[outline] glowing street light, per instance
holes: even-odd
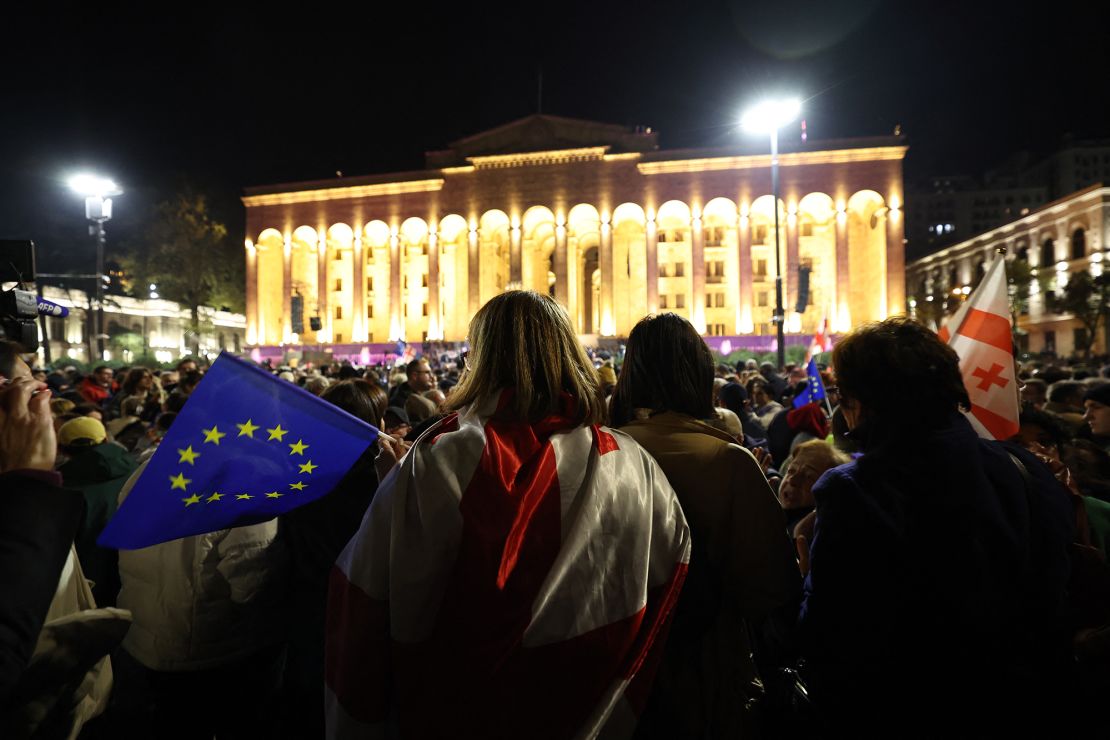
[[[85,197],[86,218],[92,223],[89,228],[89,233],[97,239],[97,256],[95,286],[96,307],[95,352],[99,360],[104,360],[104,322],[102,297],[104,284],[104,249],[106,238],[105,224],[112,216],[112,196],[121,195],[122,191],[113,180],[88,173],[80,173],[69,178],[68,185],[77,194]]]
[[[778,130],[797,119],[801,111],[801,101],[795,98],[765,100],[747,110],[741,117],[740,126],[747,132],[759,134],[769,134],[771,147],[771,163],[774,221],[776,271],[775,286],[776,298],[775,311],[772,319],[777,328],[778,364],[780,372],[785,368],[785,312],[783,307],[781,254],[779,228],[779,213]]]

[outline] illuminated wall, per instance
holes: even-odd
[[[411,173],[255,189],[247,194],[248,335],[260,344],[291,342],[287,297],[295,291],[305,297],[305,333],[296,341],[334,343],[464,339],[470,317],[484,301],[508,288],[523,287],[550,294],[564,305],[581,334],[624,337],[648,311],[673,311],[689,319],[702,334],[772,334],[776,263],[781,260],[788,331],[810,333],[827,317],[836,331],[903,311],[901,161],[906,149],[895,141],[861,141],[859,146],[781,154],[778,259],[767,155],[699,155],[703,152],[612,152],[608,146],[465,157],[465,164]],[[809,300],[801,313],[795,313],[799,290],[798,267],[810,267]],[[312,316],[322,319],[319,333],[307,329]]]

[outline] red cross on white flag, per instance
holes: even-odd
[[[1004,257],[999,257],[994,260],[980,284],[938,335],[959,354],[961,371],[972,405],[968,418],[982,438],[1007,439],[1019,431],[1019,400],[1012,347],[1012,324],[1010,315]]]

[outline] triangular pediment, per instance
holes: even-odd
[[[544,114],[534,114],[452,142],[448,150],[428,153],[429,166],[442,166],[449,163],[461,163],[469,158],[596,147],[607,147],[611,152],[652,151],[658,148],[657,135],[649,129],[624,126]]]

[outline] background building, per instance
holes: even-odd
[[[1018,318],[1018,325],[1025,333],[1021,338],[1022,350],[1032,352],[1054,352],[1064,357],[1075,352],[1077,333],[1085,330],[1072,316],[1053,313],[1048,307],[1044,290],[1061,290],[1070,275],[1083,270],[1099,276],[1110,259],[1110,188],[1098,184],[1079,191],[1010,222],[911,263],[906,270],[911,309],[920,317],[938,322],[950,314],[978,283],[999,247],[1006,247],[1008,260],[1023,259],[1034,268],[1026,310]],[[1091,348],[1096,354],[1107,352],[1106,325]]]
[[[263,347],[304,344],[330,344],[338,356],[357,352],[356,343],[463,341],[470,316],[492,296],[514,285],[549,293],[566,306],[579,332],[587,337],[624,337],[645,313],[667,310],[684,315],[706,336],[772,336],[775,254],[769,154],[734,150],[659,150],[655,132],[536,114],[456,142],[447,150],[428,153],[423,171],[249,188],[246,193],[247,343]],[[899,137],[785,144],[780,159],[780,228],[788,331],[809,333],[827,314],[835,331],[904,310],[904,282],[902,161],[907,150]]]
[[[108,337],[105,361],[133,362],[145,357],[165,364],[191,352],[191,315],[189,309],[167,300],[137,298],[119,295],[105,295],[104,326]],[[90,335],[90,297],[82,290],[43,286],[43,297],[69,309],[69,316],[40,318],[40,358],[58,364],[67,358],[90,363],[89,339]],[[246,318],[242,315],[201,306],[199,311],[201,329],[198,343],[201,355],[216,355],[222,350],[239,353],[245,345]]]
[[[907,218],[908,257],[914,259],[1015,220],[1048,203],[1095,184],[1110,182],[1110,140],[1077,140],[1066,137],[1059,149],[1049,155],[1037,157],[1027,151],[1019,152],[981,176],[961,175],[937,175],[909,187]]]

